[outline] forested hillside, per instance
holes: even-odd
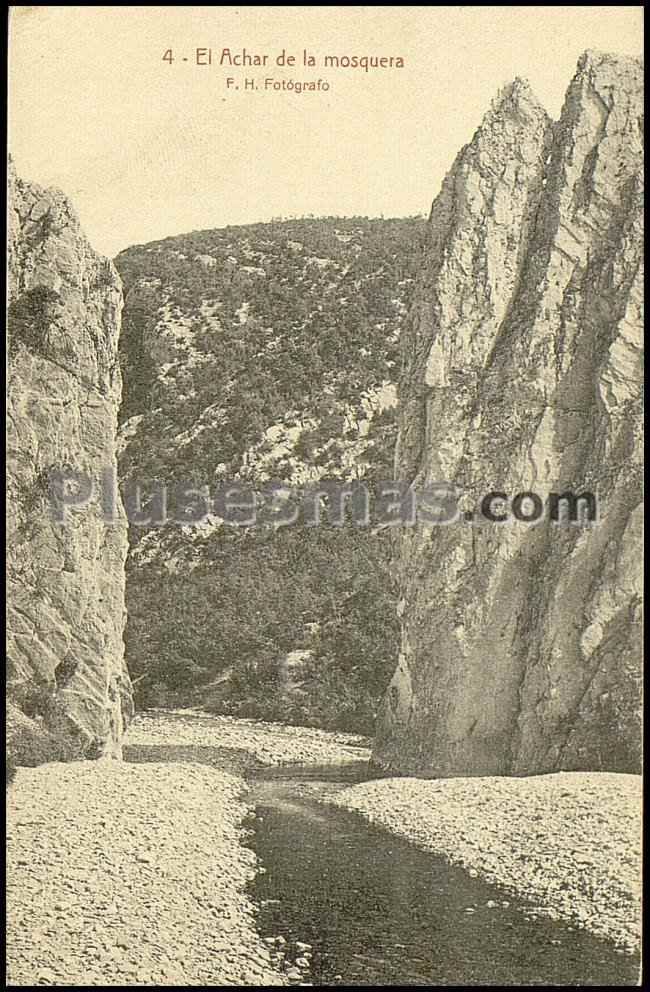
[[[124,381],[121,435],[121,477],[127,490],[137,482],[150,497],[158,480],[169,486],[169,510],[174,513],[174,486],[192,485],[211,494],[221,481],[238,479],[260,489],[269,479],[299,488],[320,479],[389,479],[392,475],[400,328],[410,300],[420,253],[423,219],[376,220],[327,218],[286,221],[195,233],[129,249],[116,258],[125,293],[121,359]],[[227,523],[213,510],[199,525],[132,526],[127,581],[127,655],[139,705],[177,705],[197,703],[221,712],[370,732],[377,704],[394,668],[398,638],[395,600],[388,575],[389,533],[353,526],[236,527]]]

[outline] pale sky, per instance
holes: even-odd
[[[21,177],[59,188],[71,197],[94,248],[111,256],[127,246],[193,230],[268,220],[275,216],[332,215],[402,216],[427,212],[459,148],[470,139],[497,90],[516,76],[526,77],[550,114],[556,118],[580,54],[588,48],[639,56],[642,44],[642,7],[480,6],[447,7],[343,6],[277,7],[13,6],[10,25],[9,146]],[[321,66],[324,55],[399,56],[406,62],[403,69],[332,69]],[[331,85],[328,92],[243,91],[243,78],[252,78],[263,88],[265,79],[324,80]],[[217,65],[222,49],[240,50],[269,55],[267,68],[231,69]],[[271,63],[282,49],[297,56],[297,66],[283,69]],[[212,48],[212,66],[196,66],[196,48]],[[320,64],[315,68],[302,67],[302,49],[313,52]],[[162,56],[170,47],[175,61],[171,66]],[[242,89],[226,89],[228,76]]]

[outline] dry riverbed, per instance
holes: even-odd
[[[295,763],[323,764],[333,762],[368,760],[370,756],[370,743],[368,739],[357,735],[328,732],[316,729],[204,714],[200,710],[152,710],[139,715],[129,729],[126,741],[128,747],[172,746],[223,749],[242,758],[242,767],[254,765],[281,765]]]
[[[247,809],[240,800],[242,781],[209,768],[185,764],[137,765],[105,761],[45,765],[35,769],[20,769],[8,799],[8,983],[14,985],[281,985],[285,980],[273,969],[268,951],[256,935],[252,908],[243,890],[255,871],[254,856],[241,845],[241,823]]]
[[[332,803],[352,811],[429,851],[444,855],[449,861],[532,902],[531,913],[568,921],[616,943],[626,951],[638,950],[640,938],[641,806],[641,776],[604,773],[562,773],[524,778],[462,778],[430,781],[407,778],[395,778],[363,783],[328,797]]]
[[[239,774],[253,766],[301,762],[338,762],[368,757],[361,738],[211,716],[190,711],[146,713],[136,719],[129,731],[125,753],[140,764],[107,761],[22,767],[9,791],[7,810],[8,850],[7,919],[8,983],[14,985],[250,985],[287,985],[287,977],[276,968],[274,951],[254,931],[254,909],[244,890],[257,869],[253,853],[242,845],[247,786]]]
[[[137,718],[127,734],[124,763],[110,761],[51,764],[19,771],[8,798],[8,982],[13,985],[152,985],[263,986],[288,984],[287,963],[255,932],[255,911],[245,889],[257,868],[253,853],[242,845],[248,807],[243,774],[264,765],[345,763],[368,760],[367,741],[358,737],[213,716],[187,711],[145,713]],[[378,780],[338,791],[307,783],[306,793],[351,810],[422,847],[534,901],[537,913],[571,920],[629,950],[638,942],[638,905],[640,784],[635,776],[599,774],[550,775],[524,779]]]

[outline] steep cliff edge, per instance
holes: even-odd
[[[416,301],[403,336],[404,355],[397,476],[417,485],[447,479],[462,490],[462,519],[446,527],[421,525],[401,531],[398,553],[402,642],[398,667],[383,703],[374,758],[383,768],[432,776],[525,774],[561,770],[638,770],[639,744],[642,449],[642,66],[635,60],[586,52],[568,90],[560,120],[553,124],[525,83],[517,81],[499,95],[470,144],[460,152],[433,205]],[[599,520],[588,527],[551,522],[546,512],[534,526],[513,519],[500,524],[464,518],[494,489],[509,494],[593,491],[598,499]]]
[[[115,523],[105,523],[97,505],[68,510],[63,524],[52,515],[52,471],[68,467],[97,481],[115,466],[115,439],[121,384],[117,353],[122,297],[120,280],[111,262],[92,251],[66,198],[58,191],[46,190],[17,178],[10,163],[9,187],[8,436],[7,569],[8,591],[7,729],[9,758],[18,765],[76,757],[119,756],[124,726],[132,710],[130,684],[124,661],[124,563],[127,545],[125,517],[118,500]]]

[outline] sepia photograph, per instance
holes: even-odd
[[[643,6],[8,5],[6,382],[6,987],[535,986],[642,986],[643,384]]]

